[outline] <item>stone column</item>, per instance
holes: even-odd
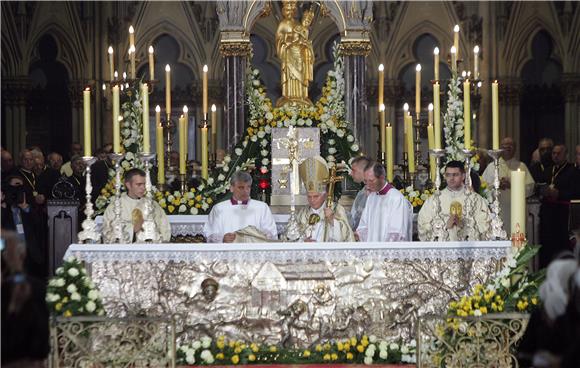
[[[344,58],[345,96],[346,119],[351,123],[352,129],[355,136],[364,151],[370,154],[369,148],[374,147],[374,142],[371,141],[372,129],[371,123],[369,120],[369,106],[367,94],[366,77],[366,58],[369,54],[371,49],[371,45],[369,40],[347,40],[342,41],[340,45],[341,51]]]
[[[83,101],[82,92],[86,84],[83,80],[74,80],[69,82],[68,90],[69,96],[71,103],[71,112],[72,116],[71,125],[71,136],[72,142],[78,142],[83,144]]]
[[[565,130],[566,134],[565,143],[568,149],[569,157],[567,158],[573,162],[575,161],[575,146],[580,143],[580,74],[564,74],[562,80],[562,94],[565,100]]]
[[[500,104],[500,140],[507,136],[511,137],[519,144],[521,144],[520,125],[521,125],[520,116],[520,107],[522,84],[520,78],[510,78],[508,77],[503,79],[503,83],[500,84],[500,90],[499,94]],[[516,151],[516,158],[519,158],[519,151]]]
[[[3,103],[5,103],[5,121],[1,122],[5,124],[6,144],[6,149],[12,153],[16,161],[20,151],[25,148],[27,144],[26,139],[27,132],[26,117],[26,105],[31,86],[28,77],[17,77],[12,79],[4,80],[2,84]]]
[[[224,74],[225,87],[223,125],[221,146],[227,151],[231,150],[236,143],[242,138],[245,124],[245,87],[246,69],[249,56],[251,52],[251,44],[249,39],[245,40],[232,42],[222,42],[220,46],[220,52],[224,59]]]

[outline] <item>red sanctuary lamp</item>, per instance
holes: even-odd
[[[264,177],[260,178],[258,182],[258,186],[262,192],[262,201],[266,202],[267,197],[266,192],[271,187],[269,178],[266,176],[269,170],[265,167],[261,167],[260,170],[260,174],[267,177]]]

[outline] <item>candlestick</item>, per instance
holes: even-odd
[[[142,103],[143,113],[142,117],[143,127],[143,153],[150,153],[150,138],[149,115],[149,101],[148,84],[144,82],[141,86]]]
[[[435,138],[434,144],[435,149],[441,149],[441,132],[440,115],[441,117],[440,110],[440,87],[439,82],[436,81],[433,86],[433,105],[434,109],[433,113],[434,117],[434,140]]]
[[[438,81],[439,79],[439,52],[440,52],[438,47],[435,47],[434,50],[434,77],[435,81]]]
[[[494,150],[499,149],[499,103],[498,99],[499,95],[498,84],[497,80],[492,83],[492,128],[493,144],[492,146]]]
[[[212,104],[211,109],[211,133],[212,131],[211,138],[211,148],[213,152],[214,156],[214,160],[217,153],[217,132],[218,128],[217,123],[217,109],[215,104]]]
[[[460,29],[459,25],[455,25],[453,30],[454,32],[454,42],[453,46],[455,47],[457,60],[459,59],[459,33]]]
[[[165,68],[166,74],[166,113],[169,117],[171,114],[171,80],[170,67],[168,63]]]
[[[473,73],[474,75],[474,79],[478,80],[479,78],[479,46],[476,45],[473,50],[474,52],[474,69]]]
[[[161,109],[159,105],[155,106],[156,118],[156,144],[157,164],[158,168],[157,175],[157,182],[159,186],[163,186],[165,183],[165,167],[164,146],[164,142],[163,127],[161,123],[160,115]]]
[[[416,94],[415,98],[416,102],[415,111],[416,115],[419,116],[421,103],[420,104],[421,94],[421,64],[417,64],[416,69],[416,81],[415,85],[416,89]]]
[[[511,197],[511,220],[510,218],[511,231],[513,234],[519,224],[520,231],[525,234],[526,230],[526,221],[525,208],[526,204],[525,199],[525,178],[526,172],[519,169],[516,171],[511,171],[510,181]]]
[[[405,127],[407,131],[407,144],[408,160],[409,172],[412,174],[416,172],[415,167],[415,158],[414,145],[413,124],[413,120],[411,115],[408,112],[405,118]]]
[[[119,120],[120,114],[120,103],[119,86],[115,84],[112,88],[113,100],[113,150],[116,154],[121,152],[120,137],[120,124]]]
[[[429,151],[430,157],[434,157],[436,162],[436,174],[434,182],[434,188],[435,190],[433,195],[434,203],[434,210],[435,216],[432,223],[433,229],[431,236],[430,241],[443,241],[447,240],[448,236],[448,232],[445,228],[445,220],[443,220],[441,208],[440,193],[441,177],[438,173],[440,172],[440,162],[441,158],[445,155],[445,149],[433,149]]]
[[[457,50],[454,45],[451,49],[451,62],[452,72],[455,73],[457,72]]]
[[[208,78],[207,80],[208,69],[207,65],[204,65],[203,68],[203,102],[202,100],[203,105],[202,112],[204,117],[207,116],[208,110]]]
[[[134,44],[132,44],[129,49],[130,65],[130,77],[131,79],[135,79],[136,77],[135,58],[135,48]]]
[[[378,76],[378,106],[380,107],[384,102],[384,65],[380,64],[378,68],[379,73]]]
[[[390,182],[392,182],[394,178],[394,154],[393,135],[393,131],[392,127],[389,122],[386,127],[386,149],[387,147],[386,156],[387,180]]]
[[[132,241],[127,238],[126,232],[124,230],[124,223],[121,216],[121,200],[120,202],[122,180],[121,179],[121,171],[122,169],[120,164],[124,156],[123,154],[111,153],[109,157],[115,168],[115,195],[113,201],[114,217],[112,234],[110,234],[110,239],[104,239],[104,242],[109,243],[129,243]]]
[[[434,148],[434,131],[433,126],[430,122],[427,127],[428,139],[428,144],[429,150],[433,150]],[[435,156],[430,155],[429,159],[430,177],[432,182],[434,182],[436,173]]]
[[[150,174],[151,161],[153,160],[155,154],[147,153],[142,153],[139,155],[140,161],[144,163],[145,179],[145,200],[143,208],[143,217],[144,221],[142,225],[142,230],[137,233],[137,243],[155,243],[160,241],[160,232],[154,220],[153,200],[151,179]]]
[[[101,239],[100,233],[97,229],[97,225],[93,217],[94,212],[93,209],[93,204],[91,198],[92,189],[91,174],[91,166],[98,160],[94,157],[90,156],[86,156],[81,158],[85,165],[85,191],[86,199],[85,212],[85,219],[82,223],[82,231],[78,235],[79,242],[84,243],[99,243]]]
[[[186,126],[183,114],[179,119],[179,172],[182,176],[186,174],[186,153],[185,140],[186,142],[185,136]]]
[[[490,208],[492,213],[491,220],[491,240],[502,240],[506,239],[506,233],[501,215],[501,209],[499,201],[500,182],[499,171],[499,159],[503,150],[500,149],[496,150],[487,150],[488,155],[493,159],[494,163],[494,178],[492,194],[493,199]]]
[[[379,118],[380,140],[380,148],[381,156],[386,153],[386,148],[385,127],[385,106],[386,105],[382,104],[379,107]]]
[[[407,115],[409,114],[408,109],[409,111],[409,107],[408,103],[404,103],[403,108],[403,152],[406,153],[407,151],[407,128],[406,123]]]
[[[91,92],[89,86],[83,91],[84,125],[84,156],[87,157],[91,156],[91,117],[90,104]]]
[[[470,98],[470,81],[466,79],[463,84],[464,90],[464,103],[463,107],[464,107],[463,117],[464,123],[464,141],[465,149],[471,150],[471,121]]]
[[[208,146],[208,129],[207,124],[204,120],[204,123],[201,128],[201,144],[202,168],[201,175],[204,180],[208,180],[208,151],[209,153]]]
[[[114,73],[114,60],[113,53],[114,51],[112,46],[109,46],[108,50],[109,58],[110,80],[114,80],[115,77]]]
[[[148,53],[149,51],[149,68],[150,80],[154,80],[155,79],[154,74],[154,50],[153,46],[149,46]]]

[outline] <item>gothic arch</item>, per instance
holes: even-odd
[[[22,53],[22,47],[18,41],[18,37],[16,36],[15,27],[12,16],[3,17],[4,24],[2,26],[1,38],[2,46],[2,51],[1,56],[2,60],[1,64],[2,72],[2,76],[5,78],[18,75],[23,70],[19,70],[19,60]],[[11,8],[3,1],[2,6],[2,12],[11,12]]]

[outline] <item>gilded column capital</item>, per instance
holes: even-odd
[[[365,56],[365,57],[369,55],[372,48],[370,40],[366,39],[357,39],[355,40],[343,40],[340,44],[340,51],[343,56]]]
[[[223,57],[242,56],[249,56],[252,51],[252,46],[250,40],[242,40],[238,41],[225,41],[227,42],[222,41],[220,44],[220,52]]]

